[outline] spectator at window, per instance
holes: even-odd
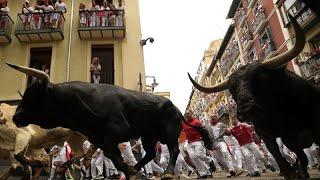
[[[53,16],[52,25],[53,23],[52,28],[57,28],[57,27],[59,28],[63,17],[61,13],[65,13],[67,12],[66,5],[62,0],[58,0],[55,4],[54,8],[57,13],[54,13]]]
[[[106,9],[107,11],[108,9],[108,11],[107,15],[108,13],[109,25],[111,26],[115,26],[116,16],[116,12],[113,10],[117,10],[116,9],[113,3],[112,2],[112,1],[105,0],[104,2]]]
[[[93,57],[92,62],[90,69],[93,81],[94,84],[98,84],[100,83],[101,75],[101,71],[102,69],[100,63],[100,59],[97,57]]]
[[[22,10],[23,16],[23,20],[22,18],[24,26],[24,30],[30,30],[30,26],[33,14],[30,14],[34,12],[34,9],[31,5],[30,7],[30,3],[29,0],[25,0],[25,4],[24,2]]]

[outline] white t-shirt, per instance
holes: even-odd
[[[24,14],[29,13],[33,13],[34,12],[34,8],[30,6],[31,7],[24,7],[23,9],[23,13],[26,13]]]
[[[53,6],[51,5],[47,5],[49,6],[44,6],[43,9],[45,12],[53,12],[54,10]]]
[[[64,2],[58,3],[60,2],[56,2],[55,5],[55,10],[61,12],[65,13],[66,11],[66,4]]]
[[[9,7],[5,7],[0,9],[3,13],[8,14],[9,14],[9,10],[10,12]]]

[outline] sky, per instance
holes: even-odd
[[[142,38],[154,37],[155,41],[144,46],[144,52],[145,70],[147,76],[155,76],[156,80],[159,84],[154,91],[165,92],[170,92],[172,101],[183,113],[189,101],[190,94],[192,89],[192,85],[187,76],[188,71],[194,77],[198,67],[203,56],[203,52],[209,47],[211,41],[223,38],[232,20],[227,20],[226,17],[232,0],[143,0],[139,0],[140,16],[141,20]],[[152,84],[152,78],[147,78],[147,84]]]

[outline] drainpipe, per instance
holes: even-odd
[[[74,12],[74,8],[75,0],[72,0],[72,5],[71,9],[70,22],[69,37],[68,47],[68,51],[67,64],[66,81],[69,82],[70,74],[70,63],[71,53],[72,37],[73,24]]]

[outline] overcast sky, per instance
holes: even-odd
[[[146,71],[146,75],[155,76],[159,86],[156,87],[155,91],[169,91],[171,94],[171,100],[183,113],[188,102],[192,87],[186,73],[189,72],[194,76],[204,52],[208,48],[211,41],[217,39],[222,39],[231,21],[226,19],[227,14],[232,0],[143,0],[139,0],[140,6],[140,13],[143,39],[152,36],[156,41],[152,44],[148,43],[144,48],[144,56]],[[152,78],[146,82],[151,84]]]

